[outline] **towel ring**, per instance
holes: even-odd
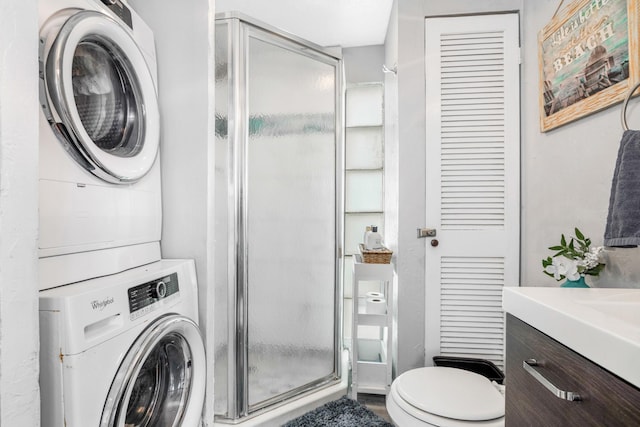
[[[629,130],[627,123],[626,116],[626,112],[629,100],[630,100],[634,93],[640,86],[640,82],[639,82],[635,84],[635,85],[628,93],[623,103],[622,111],[621,114],[621,118],[622,126],[625,131]]]

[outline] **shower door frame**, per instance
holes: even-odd
[[[231,58],[228,75],[232,96],[228,119],[229,180],[228,227],[230,231],[228,241],[228,259],[237,261],[228,265],[228,356],[227,417],[221,421],[237,419],[257,415],[265,409],[285,403],[292,398],[339,382],[341,377],[343,289],[342,277],[343,263],[343,238],[344,182],[343,174],[344,166],[344,83],[343,65],[341,55],[236,12],[216,14],[216,22],[227,23],[229,30],[229,50]],[[248,199],[246,189],[249,134],[249,109],[247,93],[249,65],[248,38],[253,38],[327,64],[334,67],[335,95],[335,213],[334,342],[334,371],[326,376],[253,405],[249,405],[248,320],[248,241],[247,237]]]

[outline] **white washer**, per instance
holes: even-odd
[[[193,260],[163,260],[117,274],[40,292],[40,361],[41,423],[43,427],[77,427],[172,426],[199,427],[204,399],[206,370],[204,345],[197,324],[197,285]]]
[[[48,0],[39,2],[40,50],[40,153],[39,208],[40,224],[39,245],[41,290],[121,271],[160,259],[159,241],[161,236],[161,186],[158,154],[160,129],[154,36],[150,29],[133,10],[120,0]]]

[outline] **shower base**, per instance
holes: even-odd
[[[340,382],[313,391],[293,399],[282,405],[267,409],[263,412],[251,416],[233,423],[216,421],[213,425],[215,427],[227,427],[230,425],[235,425],[243,427],[279,427],[291,420],[330,401],[336,400],[347,394],[349,384],[349,355],[348,350],[344,350],[342,356],[342,374]]]

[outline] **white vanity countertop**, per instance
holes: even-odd
[[[580,354],[640,388],[640,289],[614,288],[595,288],[505,287],[503,291],[503,309]]]

